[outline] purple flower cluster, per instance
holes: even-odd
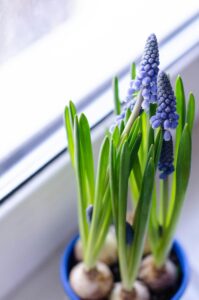
[[[151,117],[150,122],[151,120],[151,124],[154,129],[160,126],[164,129],[164,140],[169,141],[171,138],[171,133],[167,130],[170,129],[174,129],[176,128],[178,124],[178,120],[179,116],[176,112],[176,100],[169,78],[163,71],[159,73],[158,78],[158,89],[157,93],[158,103],[158,107],[155,115]]]
[[[153,103],[157,101],[157,77],[159,69],[158,67],[159,65],[159,53],[157,39],[155,35],[156,34],[151,34],[147,39],[143,55],[141,60],[140,67],[135,79],[130,82],[130,86],[126,100],[128,101],[132,99],[135,92],[142,91],[142,95],[144,99],[143,103],[142,104],[142,108],[148,110],[150,103]]]
[[[169,141],[165,141],[163,138],[162,148],[161,150],[160,159],[158,165],[158,170],[162,172],[159,176],[160,179],[166,179],[168,175],[169,175],[174,171],[173,160],[174,162],[173,153],[173,141],[171,136],[171,138]]]

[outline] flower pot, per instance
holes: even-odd
[[[64,253],[61,263],[60,269],[61,277],[62,284],[67,295],[71,300],[78,300],[80,299],[74,292],[70,285],[69,278],[70,271],[72,267],[73,267],[75,263],[74,254],[74,247],[76,242],[79,237],[80,236],[77,236],[71,240],[67,246]],[[171,300],[176,300],[181,299],[185,291],[188,284],[189,278],[189,267],[187,258],[181,245],[176,241],[174,241],[173,247],[173,251],[174,251],[177,257],[181,271],[181,280],[180,285],[175,295],[172,296]]]

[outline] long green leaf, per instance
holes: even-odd
[[[75,151],[75,170],[77,183],[78,191],[78,210],[79,220],[80,234],[83,245],[83,250],[85,251],[87,243],[88,233],[88,226],[86,218],[86,211],[87,203],[86,196],[87,196],[85,188],[85,184],[84,177],[85,179],[84,164],[84,160],[82,151],[81,146],[81,141],[79,127],[78,117],[76,115],[74,123],[74,131]]]
[[[113,132],[112,137],[115,147],[117,147],[119,143],[120,139],[120,134],[118,126],[116,126]]]
[[[166,232],[164,236],[157,252],[157,256],[156,258],[158,265],[162,266],[164,263],[168,255],[171,248],[175,232],[183,205],[188,184],[190,175],[191,163],[191,137],[190,130],[188,124],[186,124],[183,130],[179,146],[175,176],[176,180],[175,181],[176,185],[175,194],[175,199],[171,217],[168,224]]]
[[[153,254],[154,255],[157,248],[157,245],[159,241],[159,222],[157,214],[157,198],[156,189],[156,185],[154,182],[154,185],[152,195],[152,204],[150,216],[149,223],[149,230],[148,230],[150,246]]]
[[[129,168],[130,160],[130,152],[129,147],[127,142],[125,142],[122,148],[120,159],[119,176],[119,193],[118,214],[118,250],[120,265],[121,275],[124,286],[126,284],[127,270],[126,248],[126,233],[125,229],[127,204],[128,184],[128,181],[130,172]]]
[[[118,115],[120,114],[121,110],[121,105],[119,97],[119,90],[118,81],[118,77],[114,77],[113,80],[113,86],[114,100],[114,104],[115,114]]]
[[[131,150],[133,146],[138,135],[139,130],[140,132],[141,122],[140,117],[138,117],[133,124],[130,132],[128,136],[129,149],[130,148]]]
[[[110,152],[110,165],[109,169],[110,175],[110,189],[112,208],[113,218],[114,224],[115,222],[116,231],[117,233],[117,229],[118,223],[117,225],[118,217],[118,183],[117,185],[118,179],[116,170],[116,149],[113,140],[111,141]]]
[[[106,136],[101,146],[100,151],[98,165],[97,170],[96,185],[95,194],[94,207],[91,225],[90,226],[89,238],[87,247],[86,252],[85,260],[87,267],[91,268],[95,262],[94,263],[92,255],[93,251],[93,246],[96,242],[97,238],[99,234],[100,226],[101,214],[100,216],[101,210],[101,206],[103,203],[104,194],[106,193],[107,188],[109,188],[109,185],[107,179],[108,179],[107,174],[108,176],[107,168],[109,164],[109,138]]]
[[[155,140],[154,149],[155,157],[154,161],[155,165],[155,169],[157,168],[159,160],[162,147],[162,143],[163,139],[162,134],[162,129],[159,129],[156,136]]]
[[[142,134],[140,133],[138,133],[137,137],[135,140],[133,146],[132,144],[130,159],[130,171],[131,169],[130,181],[131,189],[133,193],[134,206],[136,207],[138,201],[141,188],[142,176],[142,171],[140,161],[138,154],[139,149],[142,141]]]
[[[178,147],[181,137],[182,132],[185,124],[186,116],[186,103],[184,89],[182,78],[179,75],[176,80],[175,92],[176,100],[176,108],[177,112],[179,115],[179,123],[176,130],[176,155],[177,153]],[[175,158],[176,160],[176,157]]]
[[[147,130],[149,122],[148,121],[148,117],[146,113],[147,112],[142,112],[141,116],[141,124],[142,140],[141,145],[139,151],[139,158],[141,162],[141,167],[143,172],[144,171],[145,161],[146,163],[147,152],[148,134],[148,130]]]
[[[100,199],[104,198],[103,197],[103,194],[105,190],[106,186],[105,184],[107,179],[107,167],[109,163],[109,146],[110,148],[109,138],[107,137],[105,137],[100,150],[98,167],[97,170],[96,184],[95,199],[95,205],[100,205]]]
[[[136,278],[143,252],[145,238],[148,227],[148,224],[150,212],[152,195],[154,181],[155,171],[153,157],[149,157],[146,166],[143,178],[140,196],[135,214],[134,224],[133,224],[135,236],[134,234],[134,240],[132,246],[131,255],[129,263],[129,272],[132,283],[133,284]]]
[[[74,125],[74,121],[76,113],[77,114],[75,105],[74,104],[72,101],[69,101],[69,106],[70,120],[73,127]]]
[[[128,108],[125,114],[125,125],[126,125],[131,114],[131,110]]]
[[[190,130],[188,124],[186,124],[183,131],[180,142],[179,147],[177,160],[176,171],[176,196],[175,203],[170,226],[173,227],[175,224],[176,220],[177,220],[182,207],[189,180],[191,167],[191,152],[192,146]]]
[[[157,201],[156,188],[156,184],[154,183],[153,191],[152,196],[152,205],[150,217],[149,228],[150,245],[153,253],[155,253],[158,241],[159,241],[159,221],[157,211]],[[155,140],[154,149],[154,165],[156,171],[157,167],[161,151],[162,145],[162,129],[158,130]]]
[[[65,126],[67,135],[68,144],[68,147],[71,159],[71,161],[74,168],[74,145],[73,132],[73,128],[70,120],[70,116],[69,109],[66,105],[64,115],[65,122]]]
[[[94,172],[94,164],[92,147],[90,129],[88,121],[84,114],[81,114],[79,121],[79,124],[81,139],[82,152],[84,153],[85,169],[87,184],[86,184],[88,192],[88,204],[93,204],[94,200],[95,187]]]
[[[195,116],[195,98],[193,94],[191,93],[190,92],[189,99],[187,107],[187,114],[186,118],[187,117],[186,121],[189,125],[189,126],[191,133],[193,128]]]
[[[102,207],[102,211],[101,220],[98,230],[98,234],[95,238],[96,241],[94,245],[94,251],[92,251],[93,260],[96,261],[102,248],[104,244],[104,241],[106,237],[110,226],[111,216],[112,214],[110,196],[110,187],[108,186],[106,191],[104,195],[104,198]]]

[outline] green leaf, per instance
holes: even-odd
[[[109,138],[105,137],[101,146],[100,150],[97,170],[96,185],[95,194],[94,207],[91,225],[90,226],[88,245],[86,249],[85,262],[88,268],[92,268],[93,267],[95,262],[92,257],[93,249],[99,234],[101,218],[101,212],[102,212],[101,208],[103,204],[104,195],[107,193],[107,189],[109,189],[108,176],[109,155]]]
[[[94,172],[94,164],[92,147],[90,129],[88,121],[84,114],[81,114],[79,121],[80,135],[81,141],[82,151],[84,154],[84,163],[87,181],[86,181],[88,189],[88,195],[89,197],[87,199],[88,203],[86,204],[93,204],[94,200],[95,183]]]
[[[73,130],[72,125],[70,120],[70,116],[69,109],[66,105],[64,115],[65,122],[65,126],[67,135],[68,143],[68,147],[71,159],[71,161],[74,168],[74,147]]]
[[[123,119],[119,127],[120,135],[121,135],[124,129],[125,125],[124,126],[124,121]]]
[[[114,77],[113,80],[113,85],[114,101],[114,106],[115,114],[118,115],[120,114],[121,110],[121,105],[119,97],[119,90],[118,81],[118,77]]]
[[[151,103],[149,109],[149,116],[150,118],[156,114],[157,106],[157,104],[153,103]]]
[[[154,148],[154,144],[151,144],[151,145],[148,151],[147,164],[148,162],[152,157],[153,161],[155,156]]]
[[[79,125],[78,118],[76,115],[74,122],[74,131],[75,151],[75,167],[76,177],[78,189],[78,210],[80,234],[83,245],[83,248],[85,251],[87,242],[88,234],[88,226],[86,218],[86,214],[87,202],[86,196],[85,182],[84,180],[85,178],[83,152],[82,154],[81,143]]]
[[[71,101],[69,101],[69,106],[70,120],[73,127],[74,125],[74,119],[77,113],[76,110],[76,108],[73,102]]]
[[[130,132],[128,136],[128,141],[130,149],[132,148],[138,135],[139,130],[140,132],[141,122],[140,117],[138,117],[133,124]]]
[[[154,145],[154,131],[152,127],[150,125],[148,132],[148,151],[153,143]]]
[[[137,276],[138,268],[139,270],[140,262],[142,257],[146,233],[148,228],[148,224],[150,212],[153,187],[154,181],[155,171],[154,166],[154,162],[152,157],[148,157],[148,158],[143,178],[139,201],[136,209],[134,222],[133,226],[135,235],[134,236],[134,240],[132,246],[131,255],[129,263],[129,270],[132,283],[133,284]],[[153,152],[153,150],[150,151]]]
[[[190,130],[188,124],[186,124],[183,131],[180,142],[179,147],[177,160],[176,171],[176,197],[175,202],[172,219],[171,222],[175,222],[173,221],[178,218],[179,213],[181,210],[183,203],[189,180],[190,173],[191,167],[191,151],[192,147]]]
[[[155,252],[157,248],[157,245],[159,241],[159,222],[157,212],[157,200],[156,189],[156,185],[154,182],[154,185],[152,195],[152,204],[150,217],[149,222],[149,230],[148,230],[150,246],[152,251],[153,255],[155,255]]]
[[[190,175],[191,163],[191,152],[192,146],[190,130],[188,124],[185,124],[182,134],[179,146],[176,169],[174,175],[176,179],[175,181],[176,185],[175,192],[175,196],[172,213],[171,217],[167,226],[167,229],[157,252],[156,259],[159,266],[163,265],[170,251],[178,222],[183,205],[188,184]]]
[[[149,228],[150,245],[153,253],[155,252],[159,238],[159,222],[157,212],[157,199],[156,190],[156,186],[154,183],[154,186],[152,196],[152,205],[150,217]],[[155,171],[157,168],[159,159],[161,151],[162,145],[162,129],[158,129],[155,140],[154,149],[154,165]]]
[[[129,171],[130,156],[130,152],[127,141],[125,142],[122,148],[121,152],[119,170],[119,187],[118,220],[118,250],[120,265],[120,269],[122,278],[125,282],[125,279],[127,275],[127,269],[126,248],[126,229],[125,231],[126,225],[125,227],[126,219],[127,200],[128,188]]]
[[[140,165],[139,166],[138,168],[140,169],[138,172],[138,175],[139,173],[141,177],[141,169],[139,159],[138,154],[138,150],[139,150],[142,139],[142,134],[143,133],[139,132],[134,142],[134,143],[129,145],[130,151],[130,166],[129,164],[130,171],[134,168],[135,164],[136,166]]]
[[[97,236],[95,236],[96,242],[94,245],[94,252],[92,249],[92,254],[93,260],[95,263],[98,259],[100,251],[102,248],[110,226],[111,214],[112,210],[111,209],[110,192],[110,190],[109,186],[106,190],[104,197],[102,211],[101,221],[100,225],[98,229],[99,232]]]
[[[157,168],[161,152],[163,139],[162,133],[162,129],[158,129],[158,130],[155,140],[154,149],[155,157],[154,161],[155,167],[155,171]]]
[[[186,118],[187,117],[186,121],[189,125],[189,126],[191,133],[193,128],[195,116],[195,98],[193,94],[191,93],[190,92],[189,99],[187,107],[187,114]]]
[[[117,125],[114,129],[112,136],[113,141],[115,146],[117,147],[119,143],[120,139],[120,132],[118,127]]]
[[[139,197],[141,187],[142,179],[142,172],[139,157],[137,154],[134,157],[132,164],[133,168],[133,170],[131,174],[130,181],[132,186],[131,187],[133,193],[134,207],[136,207]]]
[[[138,133],[137,137],[134,143],[130,149],[131,149],[130,160],[130,173],[131,171],[130,180],[131,187],[133,194],[134,206],[136,206],[138,201],[139,194],[140,194],[142,178],[142,173],[140,161],[138,154],[138,150],[139,150],[142,139],[142,134],[140,133]]]
[[[104,198],[103,197],[103,194],[105,190],[107,182],[107,168],[109,161],[109,147],[110,145],[108,137],[105,137],[100,150],[98,166],[97,171],[96,185],[95,198],[95,205],[100,205],[100,199]]]
[[[110,175],[110,190],[112,207],[113,219],[115,224],[116,230],[117,233],[117,229],[118,223],[117,225],[118,219],[118,179],[117,174],[119,174],[115,171],[117,170],[116,165],[116,149],[113,140],[111,141],[110,152],[110,165],[109,169]]]
[[[141,163],[141,169],[144,170],[145,163],[147,155],[147,151],[148,135],[148,124],[149,126],[148,118],[148,114],[147,116],[146,112],[142,112],[141,117],[141,124],[142,140],[141,145],[139,151],[139,156]]]
[[[125,119],[124,123],[126,124],[127,123],[129,118],[131,114],[131,110],[128,108],[125,114]]]
[[[178,76],[176,80],[175,92],[176,100],[176,109],[179,116],[179,121],[176,131],[176,150],[178,150],[178,146],[180,141],[181,135],[184,127],[186,116],[186,103],[184,89],[183,82],[180,76]],[[177,151],[176,152],[177,154]]]
[[[136,64],[133,62],[131,65],[131,78],[133,81],[136,77]]]

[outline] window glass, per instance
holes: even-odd
[[[12,186],[11,182],[15,182],[19,174],[14,168],[37,148],[43,142],[51,135],[52,141],[56,132],[62,125],[62,113],[65,105],[71,97],[76,104],[81,103],[81,99],[88,100],[87,95],[113,76],[137,57],[143,48],[143,42],[150,33],[155,32],[160,41],[186,20],[198,11],[199,6],[198,1],[190,0],[188,6],[180,1],[161,1],[155,0],[147,1],[141,0],[137,1],[127,0],[123,1],[105,0],[75,0],[34,0],[16,0],[10,1],[0,0],[1,15],[0,38],[0,97],[1,101],[0,118],[0,135],[1,139],[0,150],[0,190],[8,184]],[[49,159],[44,149],[40,153],[34,154],[27,163],[20,167],[20,173],[27,174],[30,164],[40,163],[40,158]],[[65,141],[64,131],[62,130],[59,137],[64,145]],[[60,146],[52,142],[55,153]],[[12,176],[7,176],[9,172],[12,172]]]

